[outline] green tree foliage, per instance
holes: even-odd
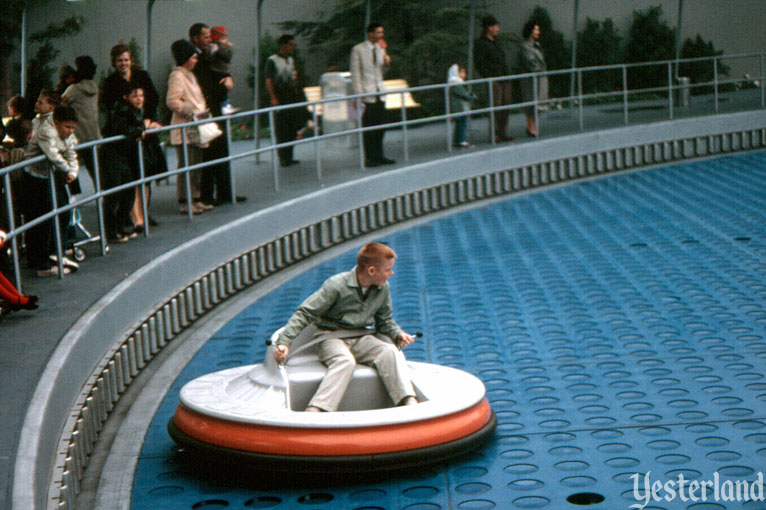
[[[662,14],[662,6],[651,7],[645,11],[634,11],[632,24],[629,31],[625,52],[625,62],[631,63],[670,60],[674,57],[674,50],[675,30],[669,27]],[[661,87],[667,86],[668,78],[667,67],[656,66],[641,66],[629,69],[628,82],[630,89]]]
[[[32,103],[42,89],[53,89],[53,78],[56,73],[56,67],[52,64],[61,51],[54,46],[55,39],[74,36],[80,32],[84,21],[83,17],[73,16],[57,24],[51,23],[43,30],[33,33],[30,37],[30,45],[37,45],[35,52],[29,62],[27,73],[27,88],[26,95]]]
[[[566,69],[570,67],[571,61],[571,46],[564,38],[563,33],[554,29],[551,18],[546,9],[537,5],[529,19],[534,20],[540,28],[541,32],[539,43],[541,47],[549,70]],[[570,76],[566,75],[554,75],[549,78],[549,92],[551,97],[563,97],[569,95]]]
[[[712,60],[706,60],[708,61],[686,62],[679,65],[679,76],[685,76],[690,78],[691,83],[705,83],[712,82],[714,78],[714,65]],[[698,33],[695,40],[686,39],[683,44],[680,51],[680,59],[686,59],[722,55],[723,51],[716,50],[711,40],[706,42]],[[719,61],[718,64],[718,72],[719,76],[725,75],[728,76],[730,67]],[[712,86],[693,87],[692,92],[697,94],[711,92]]]
[[[11,59],[14,52],[17,48],[20,32],[23,6],[27,3],[23,0],[0,0],[0,103],[3,109],[8,99],[12,96],[14,92],[11,85],[11,77],[12,73]]]
[[[447,69],[454,63],[467,64],[469,7],[445,7],[442,0],[376,0],[372,5],[371,19],[384,25],[387,51],[392,58],[392,65],[387,75],[405,78],[411,86],[446,82]],[[367,0],[339,0],[330,11],[319,16],[322,22],[291,21],[281,24],[282,29],[308,37],[310,53],[324,56],[327,68],[348,70],[351,47],[365,39],[364,26]],[[443,94],[423,93],[417,95],[416,100],[422,104],[421,115],[442,112],[444,105]],[[482,17],[479,11],[477,19]]]
[[[576,63],[576,67],[587,67],[609,65],[621,63],[622,54],[621,47],[621,37],[615,27],[611,18],[607,18],[602,22],[587,17],[584,29],[578,32]],[[615,91],[622,87],[622,73],[618,70],[613,71],[595,71],[582,74],[583,88],[584,93],[604,92]]]

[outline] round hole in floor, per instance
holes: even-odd
[[[598,504],[604,501],[604,496],[598,493],[584,492],[578,493],[572,494],[566,498],[567,502],[576,505],[580,506],[584,506]]]
[[[215,499],[211,500],[202,501],[195,503],[191,508],[197,510],[195,509],[208,508],[210,509],[215,508],[224,508],[229,506],[229,504],[226,500]]]
[[[329,502],[333,500],[334,498],[332,494],[324,493],[311,493],[298,498],[298,502],[301,504],[321,504]]]

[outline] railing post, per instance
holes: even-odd
[[[185,196],[187,203],[187,215],[190,220],[193,218],[193,205],[191,193],[191,183],[190,174],[188,169],[189,165],[187,138],[186,133],[187,129],[184,125],[182,128],[182,140],[183,164],[186,169],[183,175],[186,185]],[[181,178],[180,174],[177,178]]]
[[[236,204],[236,184],[233,171],[232,163],[231,159],[227,162],[230,191],[231,195],[230,202],[232,204]],[[227,116],[225,120],[225,128],[227,152],[229,159],[231,156],[231,119]]]
[[[624,121],[626,125],[629,123],[629,118],[628,93],[627,72],[627,68],[624,64],[621,65],[622,75],[623,103],[624,111]]]
[[[540,133],[539,119],[538,104],[538,82],[537,78],[538,74],[536,72],[532,79],[533,91],[533,102],[535,125],[536,132],[535,137],[539,139]]]
[[[272,163],[274,187],[275,191],[279,191],[279,176],[278,155],[276,147],[275,147],[277,143],[276,140],[274,111],[270,110],[268,114],[269,116],[269,123],[270,135],[272,146]]]
[[[147,203],[147,199],[144,180],[145,176],[145,167],[143,155],[143,140],[139,139],[137,144],[139,171],[139,190],[141,202],[142,216],[144,220],[143,229],[145,237],[148,237],[149,233],[148,208]]]
[[[577,71],[578,93],[578,110],[580,130],[584,130],[584,118],[583,101],[582,78],[582,71],[578,69]]]
[[[362,118],[363,114],[362,110],[365,106],[361,98],[357,98],[353,100],[356,101],[356,106],[355,110],[357,119],[357,131],[359,151],[360,169],[365,169],[365,157],[363,144],[364,133],[361,132],[362,126]]]
[[[404,161],[409,161],[408,138],[408,134],[406,121],[405,92],[401,92],[401,116],[403,136],[403,147]]]
[[[764,55],[763,52],[760,56],[760,73],[759,80],[761,87],[761,106],[762,108],[766,107],[766,86],[764,72]]]
[[[669,113],[669,119],[672,120],[673,118],[673,94],[672,71],[672,66],[671,62],[668,62],[667,67],[668,89]]]
[[[493,146],[495,143],[495,118],[494,95],[493,91],[494,85],[494,81],[491,79],[487,82],[488,86],[488,97],[490,112],[489,116],[490,134],[490,142]]]
[[[446,126],[446,140],[447,148],[448,152],[452,152],[452,145],[450,139],[450,117],[451,113],[449,97],[450,85],[446,84],[444,89],[444,93],[445,109],[446,117],[445,122]]]
[[[51,169],[49,163],[48,177],[51,196],[52,211],[54,212],[54,216],[51,219],[53,224],[54,236],[56,246],[57,262],[59,273],[59,279],[63,279],[64,267],[63,262],[64,250],[62,247],[61,228],[59,215],[57,212],[58,206],[58,202],[56,194],[56,187],[54,171]]]
[[[14,210],[12,198],[12,191],[10,179],[10,173],[6,173],[3,177],[5,190],[6,190],[6,209],[8,217],[8,224],[10,232],[15,230],[15,225]],[[21,279],[20,264],[18,256],[17,244],[16,240],[17,236],[15,234],[11,241],[11,247],[13,255],[14,278],[17,289],[22,292]]]
[[[318,128],[318,117],[317,113],[318,105],[315,103],[312,109],[313,132],[314,140],[314,147],[317,179],[321,182],[322,176],[321,161],[321,157],[320,153],[318,135],[319,137]]]
[[[719,98],[718,75],[718,58],[714,57],[713,61],[714,67],[714,90],[715,108],[715,112],[718,113],[719,111]]]
[[[103,210],[103,205],[104,199],[100,192],[102,192],[100,178],[99,161],[97,148],[95,145],[91,147],[94,165],[94,184],[96,193],[98,196],[96,204],[101,250],[101,255],[105,256],[108,251]]]

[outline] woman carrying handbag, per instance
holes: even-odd
[[[171,125],[186,123],[208,115],[208,109],[204,96],[195,76],[192,72],[198,61],[197,49],[187,40],[179,39],[170,46],[176,65],[169,75],[166,103],[172,114]],[[171,143],[176,147],[178,166],[180,168],[202,163],[204,158],[202,149],[208,146],[210,139],[206,137],[200,138],[200,130],[196,127],[187,127],[186,132],[186,152],[188,160],[184,158],[184,147],[181,129],[171,130]],[[181,213],[187,214],[190,210],[193,214],[199,214],[214,207],[200,202],[201,190],[201,169],[189,172],[191,204],[187,203],[186,177],[181,174],[177,175],[176,190]]]

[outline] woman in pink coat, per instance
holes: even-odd
[[[187,123],[193,120],[195,116],[205,115],[209,112],[204,96],[195,76],[192,72],[198,61],[198,54],[196,48],[187,40],[181,39],[174,42],[170,47],[176,64],[169,76],[166,103],[172,114],[171,125]],[[200,198],[201,170],[192,170],[190,174],[190,180],[192,203],[187,205],[186,178],[182,175],[177,175],[177,196],[181,213],[188,213],[190,206],[192,213],[199,214],[214,207],[201,203]],[[187,128],[187,137],[186,150],[189,160],[184,160],[184,148],[181,129],[175,129],[171,131],[171,142],[176,148],[179,168],[202,163],[204,159],[202,150],[208,145],[195,145],[189,142],[188,132],[194,128]]]

